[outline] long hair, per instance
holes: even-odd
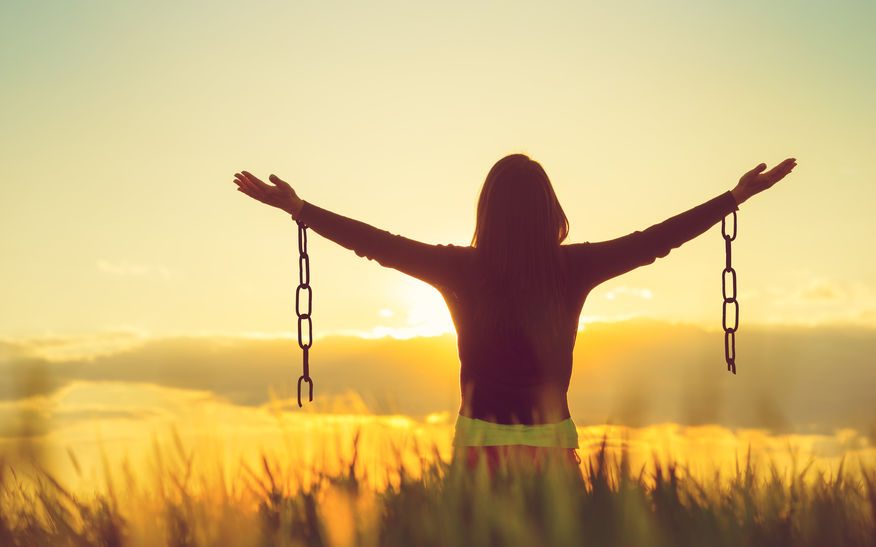
[[[506,303],[490,313],[485,309],[479,320],[493,319],[490,323],[521,328],[529,325],[533,321],[545,321],[549,324],[557,324],[544,315],[560,314],[563,304],[564,289],[567,283],[560,245],[568,235],[569,223],[545,171],[539,163],[522,154],[513,154],[500,159],[489,171],[481,190],[477,206],[476,224],[471,245],[475,248],[483,269],[482,289],[497,297],[490,300]]]

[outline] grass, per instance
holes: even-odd
[[[169,451],[156,448],[152,480],[122,464],[115,469],[104,459],[103,481],[86,481],[91,491],[74,493],[43,468],[0,462],[0,546],[253,545],[440,545],[761,546],[863,546],[876,544],[876,474],[859,463],[855,473],[841,466],[833,477],[813,469],[811,462],[801,469],[758,468],[752,461],[750,449],[732,477],[695,478],[678,462],[663,463],[655,456],[649,469],[631,470],[626,453],[613,454],[603,445],[582,463],[582,481],[554,468],[540,474],[526,469],[499,473],[491,480],[483,470],[473,473],[441,458],[438,452],[418,454],[420,465],[414,468],[398,463],[391,467],[392,479],[382,487],[374,488],[358,459],[358,435],[341,470],[330,473],[311,468],[304,470],[263,454],[257,464],[242,462],[233,469],[213,468],[209,457],[186,448],[177,436]],[[70,452],[71,462],[82,478],[76,456]]]

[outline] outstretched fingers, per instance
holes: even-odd
[[[264,192],[245,176],[241,174],[235,174],[234,182],[237,184],[239,191],[259,201],[264,201]]]
[[[258,178],[246,171],[242,171],[243,176],[254,186],[263,191],[266,191],[272,188],[271,186],[266,184]]]
[[[773,170],[776,170],[789,172],[796,164],[795,158],[788,158],[777,165]]]
[[[796,162],[795,158],[788,158],[777,165],[766,174],[773,183],[777,182],[786,176],[796,166]]]
[[[239,187],[246,187],[247,183],[247,182],[244,176],[239,173],[235,173],[234,177],[234,181],[238,186]]]
[[[235,175],[236,179],[235,182],[241,187],[254,197],[263,195],[270,187],[247,172],[246,171]]]

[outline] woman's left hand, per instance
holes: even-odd
[[[764,172],[766,168],[766,164],[762,163],[741,177],[736,187],[731,191],[738,205],[752,196],[769,188],[785,177],[796,165],[796,158],[788,158],[768,171]]]
[[[243,171],[240,173],[236,173],[234,182],[238,185],[238,190],[259,201],[286,211],[296,219],[303,206],[303,202],[289,184],[274,175],[270,175],[269,180],[277,186],[270,185],[265,183],[247,171]]]

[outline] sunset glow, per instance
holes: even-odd
[[[585,460],[605,440],[611,450],[627,450],[635,467],[673,455],[701,474],[732,473],[747,451],[788,471],[811,457],[824,470],[836,470],[842,461],[876,463],[876,367],[876,258],[871,240],[876,231],[876,163],[875,2],[575,2],[305,2],[67,3],[6,0],[0,7],[0,164],[4,165],[0,198],[0,480],[5,464],[52,471],[79,493],[130,472],[160,476],[162,465],[190,465],[226,484],[266,464],[266,454],[312,479],[320,469],[342,472],[354,456],[376,489],[398,479],[399,461],[413,474],[426,457],[448,459],[460,401],[459,355],[454,324],[437,289],[309,232],[314,344],[308,357],[315,399],[299,409],[296,388],[302,369],[294,297],[299,280],[297,229],[291,216],[235,191],[234,173],[278,174],[311,204],[421,242],[467,246],[472,241],[478,193],[492,164],[509,153],[524,152],[544,166],[571,225],[567,243],[607,241],[650,226],[728,191],[753,166],[794,157],[800,164],[785,180],[741,205],[733,256],[739,287],[738,375],[727,374],[720,329],[725,248],[717,226],[657,261],[594,288],[581,311],[568,401]],[[352,530],[338,527],[338,545]]]

